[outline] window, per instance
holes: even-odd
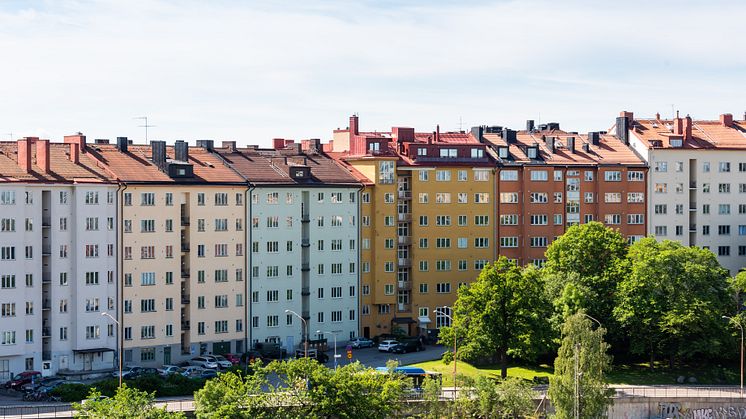
[[[100,337],[100,327],[98,326],[86,326],[86,339],[99,339]]]
[[[642,192],[629,192],[627,195],[627,202],[630,203],[643,203],[644,201],[644,193]]]
[[[518,203],[518,193],[516,192],[502,192],[504,193],[500,193],[500,202],[503,203]]]
[[[393,161],[383,161],[379,163],[379,184],[393,184],[394,180],[395,162]]]
[[[627,223],[631,225],[635,225],[644,224],[644,214],[628,214],[627,217]]]
[[[718,246],[718,256],[730,256],[730,246]]]
[[[547,245],[547,238],[545,237],[530,237],[530,247],[546,247]]]
[[[619,171],[608,171],[604,172],[604,180],[608,182],[617,182],[621,181],[621,172]]]
[[[394,194],[392,193],[385,193],[384,196],[384,203],[389,204],[395,203],[394,202]]]
[[[155,285],[155,272],[142,272],[141,275],[141,285],[144,286],[150,286]]]
[[[730,204],[719,204],[718,207],[718,213],[721,215],[726,215],[730,214]]]
[[[729,172],[731,171],[731,167],[730,162],[719,162],[719,172]]]
[[[530,171],[530,177],[531,181],[547,181],[548,179],[548,172],[545,170],[534,170]]]
[[[142,299],[141,302],[141,312],[144,313],[150,312],[154,312],[156,311],[155,304],[155,299]]]
[[[474,203],[480,204],[481,203],[489,203],[489,194],[487,193],[475,193],[474,196]]]
[[[621,193],[605,193],[604,196],[604,202],[607,203],[620,203],[621,201]]]
[[[155,193],[141,193],[141,206],[154,206],[155,204]]]
[[[718,192],[721,193],[730,193],[730,184],[728,183],[720,183],[718,186]]]
[[[97,205],[99,202],[99,196],[98,192],[94,192],[88,191],[90,192],[86,192],[84,201],[86,205]]]
[[[518,247],[518,237],[514,236],[504,236],[500,238],[500,247],[513,248]]]
[[[500,172],[500,177],[499,177],[501,181],[517,181],[518,179],[518,171],[516,170],[503,170],[501,171]]]
[[[656,204],[654,207],[654,213],[656,214],[660,214],[664,215],[667,214],[667,205],[665,204]]]
[[[655,163],[655,169],[653,169],[657,172],[667,172],[667,162],[663,161],[659,161]]]
[[[475,215],[474,218],[474,224],[477,226],[488,226],[489,224],[489,216],[487,215]]]
[[[545,214],[534,214],[530,216],[530,224],[533,225],[547,225],[548,223],[548,216]]]
[[[588,182],[593,181],[594,179],[594,172],[592,171],[585,171],[584,174],[584,180]],[[569,174],[568,175],[569,177]]]
[[[473,172],[474,180],[479,182],[482,181],[487,181],[489,180],[490,172],[489,170],[474,170]]]
[[[451,203],[451,194],[449,193],[436,193],[436,200],[435,202],[440,204],[445,203]],[[460,193],[459,196],[461,195]]]
[[[636,181],[634,182],[644,181],[644,172],[642,171],[628,171],[627,173],[627,177],[628,181]]]
[[[436,248],[450,248],[451,246],[450,238],[436,238]]]
[[[667,234],[667,226],[655,226],[654,228],[654,232],[656,236],[666,236]]]
[[[384,287],[384,294],[387,295],[393,295],[394,293],[394,285],[392,284],[385,284]]]
[[[437,283],[436,286],[436,293],[450,293],[451,291],[451,284],[449,283]]]
[[[450,170],[436,170],[436,181],[450,181],[451,179],[451,174]]]
[[[593,203],[594,201],[594,194],[591,192],[585,192],[584,195],[584,202],[587,203]]]
[[[530,195],[530,202],[533,203],[546,203],[548,202],[548,198],[547,193],[541,192],[531,192]]]
[[[604,218],[604,223],[610,225],[616,225],[621,224],[621,215],[619,214],[606,214]]]
[[[516,214],[505,214],[500,216],[500,224],[503,225],[517,225],[518,223],[518,215]]]
[[[474,239],[474,247],[477,248],[485,248],[489,247],[489,238],[485,237],[478,237]]]
[[[436,226],[450,226],[451,224],[451,219],[450,215],[437,215],[436,218]]]
[[[655,183],[654,188],[654,192],[657,193],[667,193],[667,183]]]

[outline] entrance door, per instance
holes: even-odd
[[[60,356],[59,361],[59,370],[68,370],[69,368],[68,362],[69,364],[68,356]]]
[[[288,354],[293,353],[295,349],[294,344],[294,336],[288,336],[286,339],[287,350]]]
[[[369,339],[370,337],[370,327],[364,327],[363,331],[363,335],[364,337]]]
[[[92,353],[85,353],[84,355],[83,353],[84,359],[84,370],[86,371],[90,371],[92,370],[93,358],[94,354]]]
[[[164,358],[163,363],[167,365],[171,364],[171,348],[170,346],[166,346],[165,348],[164,346]]]

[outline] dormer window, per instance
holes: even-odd
[[[528,158],[533,159],[537,159],[538,157],[538,148],[536,147],[529,147],[528,146],[527,151]]]
[[[380,144],[377,142],[373,142],[369,143],[369,151],[373,152],[377,152],[380,151]]]
[[[427,148],[423,147],[419,147],[418,149],[417,147],[417,156],[427,156],[428,153],[426,152],[428,151]]]
[[[503,159],[507,159],[508,157],[508,147],[498,147],[498,156]]]
[[[484,151],[480,148],[472,148],[471,151],[471,158],[483,158],[484,154]]]
[[[457,158],[458,154],[457,149],[445,148],[441,148],[440,151],[440,157],[443,158]]]
[[[681,139],[671,139],[670,142],[671,147],[677,148],[681,148],[683,144],[683,140]]]
[[[304,170],[300,169],[295,169],[294,172],[294,176],[297,178],[301,178],[305,176]]]

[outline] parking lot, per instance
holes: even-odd
[[[370,348],[352,349],[352,359],[348,361],[345,346],[338,347],[338,354],[343,355],[339,359],[339,365],[343,365],[353,361],[358,361],[366,366],[375,368],[385,366],[387,361],[391,359],[399,361],[400,365],[407,365],[430,360],[439,359],[446,350],[441,345],[426,345],[424,351],[405,353],[407,354],[397,354],[378,351],[376,347]],[[328,353],[330,360],[326,365],[330,367],[334,367],[333,356],[333,347]]]

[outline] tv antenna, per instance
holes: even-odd
[[[148,122],[148,117],[146,116],[142,116],[140,117],[136,117],[132,119],[137,119],[144,120],[144,125],[140,125],[137,127],[144,127],[145,129],[145,143],[149,145],[148,138],[148,128],[151,127],[155,127],[155,125],[149,125]]]
[[[461,115],[459,118],[459,132],[462,132],[463,130],[463,123]]]

